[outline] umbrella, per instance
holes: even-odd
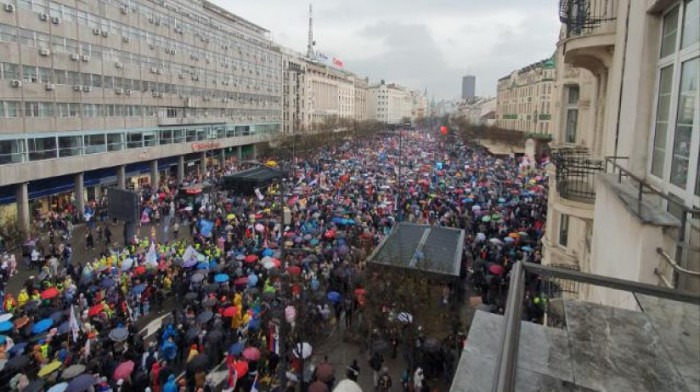
[[[202,305],[206,307],[210,307],[214,306],[217,302],[216,298],[208,297],[202,301]]]
[[[496,264],[492,264],[488,269],[490,273],[498,276],[502,275],[504,272],[504,268],[500,265]]]
[[[125,328],[115,328],[110,331],[108,337],[109,335],[110,340],[114,341],[115,342],[120,342],[125,341],[128,337],[128,330]]]
[[[68,385],[68,383],[67,382],[63,382],[52,386],[49,390],[48,388],[47,392],[64,392],[66,389]]]
[[[187,368],[190,372],[195,373],[208,370],[209,360],[208,356],[205,354],[199,354],[193,358],[187,364]]]
[[[254,274],[252,274],[248,276],[248,286],[252,287],[255,286],[258,282],[258,276]]]
[[[30,358],[26,355],[20,355],[9,359],[5,364],[4,370],[20,370],[26,367],[30,362]]]
[[[315,381],[308,386],[307,392],[329,392],[328,386],[324,382],[320,381]]]
[[[121,270],[124,271],[128,271],[132,267],[134,263],[134,259],[130,258],[128,258],[121,262]]]
[[[312,352],[312,346],[307,342],[302,342],[304,343],[299,343],[294,346],[293,352],[294,356],[298,358],[300,357],[304,359],[305,359],[311,356]]]
[[[242,277],[235,279],[234,282],[235,285],[243,285],[247,284],[248,280],[248,277]]]
[[[13,315],[12,313],[5,313],[0,315],[0,322],[3,322],[8,321],[12,319]]]
[[[413,316],[409,313],[405,312],[401,312],[397,317],[397,320],[403,323],[412,323],[413,319]]]
[[[113,379],[117,380],[122,379],[126,379],[130,376],[134,369],[135,365],[134,361],[129,360],[118,365],[113,374]]]
[[[53,320],[49,318],[45,319],[43,319],[36,323],[32,326],[32,333],[37,334],[47,331],[53,324]]]
[[[533,248],[529,246],[523,246],[521,249],[526,252],[532,252],[533,250]]]
[[[372,348],[371,352],[381,352],[385,351],[389,348],[389,344],[384,340],[380,339],[381,340],[377,340],[373,341],[371,346]]]
[[[244,347],[243,343],[239,342],[238,343],[232,344],[228,349],[228,353],[232,355],[239,355],[243,351]]]
[[[42,391],[45,383],[43,380],[35,380],[22,389],[22,392],[37,392]]]
[[[138,295],[145,291],[145,284],[141,284],[134,286],[131,290],[132,293],[136,295]]]
[[[4,332],[12,330],[14,326],[13,322],[9,321],[2,321],[4,322],[0,322],[0,332]]]
[[[230,306],[224,310],[223,315],[225,317],[232,317],[236,314],[237,310],[238,309],[234,306]]]
[[[86,368],[85,365],[80,364],[76,364],[70,366],[62,372],[61,377],[62,378],[66,380],[74,378],[80,375],[84,372]]]
[[[197,322],[201,323],[205,323],[211,320],[213,316],[213,314],[212,312],[207,310],[199,314],[196,318]]]
[[[482,220],[484,222],[490,222],[491,220],[491,216],[487,215],[483,217]]]
[[[87,390],[98,381],[97,378],[92,375],[88,374],[81,374],[70,381],[64,392],[82,392]]]
[[[61,367],[62,363],[59,361],[54,361],[41,368],[37,374],[40,377],[44,377],[52,373]]]
[[[249,365],[248,367],[248,362],[244,361],[237,361],[234,366],[237,375],[237,379],[239,379],[247,373],[248,371]]]
[[[198,294],[194,292],[188,292],[184,297],[185,301],[194,301],[198,296]]]
[[[499,246],[504,244],[504,242],[497,238],[492,238],[488,241],[495,245],[499,245]]]
[[[190,279],[193,283],[199,283],[203,281],[205,277],[204,274],[200,273],[194,273]]]
[[[19,355],[23,354],[25,349],[28,344],[27,342],[21,342],[12,346],[12,348],[7,352],[11,355]]]
[[[433,338],[429,338],[425,341],[424,346],[427,351],[433,351],[431,352],[437,351],[440,347],[440,343],[437,339]]]
[[[263,256],[266,257],[272,256],[274,253],[275,252],[271,249],[267,248],[263,250],[262,253]]]
[[[141,275],[146,273],[146,269],[145,266],[141,265],[143,266],[138,266],[134,271],[135,274],[137,275]]]
[[[220,273],[220,274],[215,275],[214,280],[217,283],[221,283],[228,282],[229,280],[229,275],[224,273]]]
[[[334,378],[334,369],[330,364],[326,363],[321,363],[316,369],[316,376],[318,380],[324,382],[328,382]]]
[[[14,326],[19,329],[25,326],[29,323],[29,318],[28,316],[24,316],[19,318],[14,321]],[[0,328],[0,332],[2,332],[2,328]],[[1,326],[3,324],[1,323],[0,323]]]
[[[337,302],[340,301],[341,296],[338,292],[332,291],[327,294],[327,298],[333,302]]]
[[[301,268],[297,266],[292,266],[288,268],[288,273],[292,275],[299,275],[301,272]]]
[[[64,322],[58,326],[57,330],[57,334],[60,335],[62,335],[70,331],[71,326],[69,321],[66,321]]]
[[[100,286],[103,288],[108,289],[114,287],[116,283],[115,282],[114,280],[109,278],[106,278],[102,280]]]
[[[259,349],[255,347],[249,347],[244,350],[242,354],[243,358],[244,358],[250,361],[256,361],[260,359],[261,353]]]
[[[95,316],[103,312],[104,310],[104,308],[102,304],[96,304],[89,309],[88,314],[91,317]]]
[[[513,237],[505,237],[504,240],[507,243],[513,243],[515,241]]]
[[[49,318],[53,320],[54,322],[54,324],[56,324],[60,323],[65,315],[65,312],[63,311],[56,311],[51,314]]]
[[[257,261],[258,259],[259,258],[255,255],[249,255],[245,257],[244,261],[247,263],[252,263]]]
[[[198,262],[196,258],[192,258],[185,260],[182,265],[185,268],[190,268],[196,265]]]
[[[45,300],[54,298],[60,294],[60,293],[57,288],[53,287],[52,287],[45,290],[41,293],[41,298]]]
[[[333,390],[333,392],[362,392],[362,390],[359,385],[355,382],[349,379],[342,379],[336,386]]]
[[[235,259],[239,261],[244,261],[246,257],[246,256],[242,254],[239,254],[235,256]]]

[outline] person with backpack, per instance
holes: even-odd
[[[373,371],[373,386],[377,388],[379,379],[380,373],[379,373],[382,367],[384,360],[383,356],[379,352],[375,352],[369,361],[370,366]]]

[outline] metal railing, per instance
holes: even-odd
[[[526,289],[525,278],[526,273],[538,275],[543,278],[553,278],[571,281],[639,294],[647,295],[660,298],[700,305],[700,295],[688,293],[668,288],[631,281],[585,273],[571,269],[565,269],[520,261],[514,264],[510,273],[510,283],[504,318],[504,325],[499,344],[499,351],[497,355],[492,392],[511,392],[515,390],[517,367],[517,363],[524,294]]]
[[[618,0],[560,0],[559,9],[559,13],[560,21],[567,26],[567,37],[571,37],[613,32],[615,28],[617,13]]]
[[[604,171],[604,165],[603,161],[591,159],[586,150],[580,149],[563,149],[553,153],[553,162],[556,167],[556,188],[562,198],[588,203],[593,203],[595,199],[595,175]]]

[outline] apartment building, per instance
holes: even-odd
[[[368,93],[369,81],[367,77],[363,78],[356,76],[353,77],[354,85],[354,94],[355,92],[354,101],[354,116],[355,120],[360,121],[367,120],[369,119],[368,108]]]
[[[282,53],[283,69],[282,97],[283,131],[286,134],[292,134],[298,132],[303,132],[308,129],[307,115],[306,108],[308,100],[306,77],[306,69],[307,63],[304,59],[303,55],[284,48],[280,48]]]
[[[496,126],[501,128],[541,134],[551,134],[550,128],[552,95],[556,73],[555,63],[554,59],[550,58],[529,65],[499,79],[497,85]]]
[[[317,128],[321,124],[331,119],[340,117],[351,118],[354,116],[354,95],[353,78],[346,72],[317,62],[307,61],[306,71],[306,84],[308,97],[309,97],[307,109],[307,122],[312,129]]]
[[[2,0],[0,15],[0,160],[0,204],[16,204],[21,224],[27,228],[30,216],[29,201],[74,190],[79,209],[86,195],[94,196],[95,189],[112,184],[124,187],[130,178],[137,178],[144,174],[154,183],[160,173],[172,169],[181,177],[188,166],[199,167],[232,155],[254,154],[254,145],[281,129],[282,62],[280,53],[272,47],[267,30],[203,0],[166,2],[97,0],[88,2],[37,0]]]
[[[558,83],[553,164],[550,168],[550,189],[548,221],[543,264],[564,265],[586,272],[697,292],[700,286],[697,272],[700,268],[700,124],[700,0],[666,1],[644,0],[588,1],[571,0],[560,3],[563,29],[557,45],[557,57],[571,67],[569,76]],[[572,294],[587,300],[610,305],[635,308],[636,304],[630,295],[602,288],[584,286]]]
[[[390,124],[397,124],[401,123],[403,119],[408,118],[410,119],[412,115],[412,102],[410,92],[406,89],[394,83],[388,84],[383,80],[378,84],[368,87],[368,113],[370,118],[382,122]]]

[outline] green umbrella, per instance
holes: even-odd
[[[491,220],[491,216],[487,215],[483,217],[482,220],[484,222],[490,222]]]

